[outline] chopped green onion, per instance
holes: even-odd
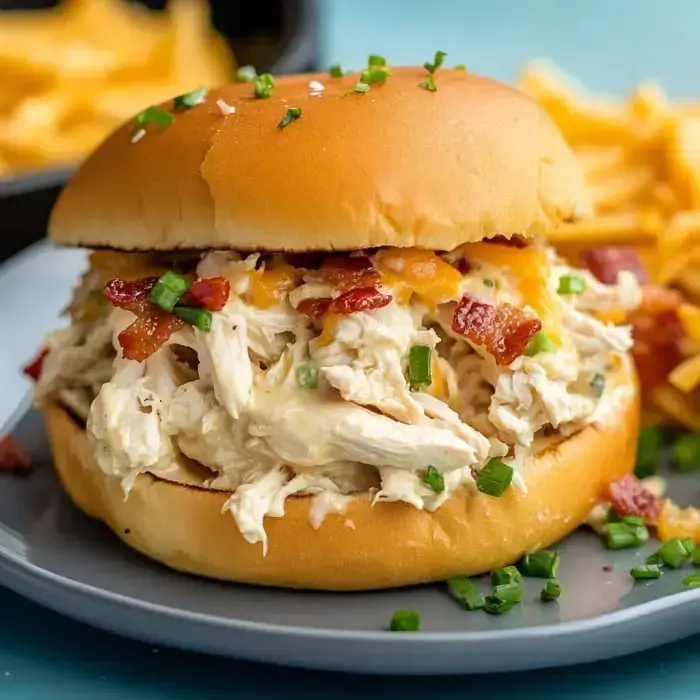
[[[477,489],[481,492],[491,496],[500,497],[509,487],[513,477],[513,468],[498,458],[492,458],[477,474],[475,478]]]
[[[135,116],[135,123],[137,127],[142,127],[149,123],[160,127],[168,127],[173,123],[174,117],[171,113],[164,109],[152,106],[145,109]]]
[[[700,434],[685,434],[680,437],[673,446],[673,452],[674,464],[677,470],[685,472],[694,471],[700,469]]]
[[[257,77],[257,71],[255,67],[251,65],[245,65],[240,67],[239,67],[236,73],[236,82],[253,82]]]
[[[272,89],[275,85],[274,77],[269,73],[263,73],[254,80],[254,96],[258,99],[265,99],[270,97]]]
[[[492,595],[486,597],[484,609],[487,614],[494,615],[503,614],[511,610],[515,603],[502,600]]]
[[[374,67],[379,66],[381,67],[386,66],[387,62],[385,57],[378,55],[370,54],[368,58],[368,67]]]
[[[306,389],[318,389],[318,370],[313,364],[304,364],[299,366],[298,366],[295,373],[297,385]]]
[[[638,547],[648,540],[649,534],[646,526],[642,523],[631,522],[624,520],[617,522],[609,522],[603,526],[603,534],[607,548],[613,550],[632,548]]]
[[[694,548],[694,543],[692,539],[693,538],[684,538],[681,540],[689,556],[691,555]]]
[[[655,559],[654,563],[660,563],[665,566],[675,569],[680,568],[688,559],[691,555],[692,544],[689,549],[688,543],[679,538],[671,538],[662,544],[660,548],[652,555],[647,560],[647,564],[653,563],[648,561],[653,556]]]
[[[372,84],[385,81],[391,73],[391,70],[385,66],[376,66],[365,69],[361,75],[360,82],[368,84]]]
[[[682,579],[681,583],[684,587],[691,588],[695,588],[700,587],[700,574],[690,574]]]
[[[637,458],[635,469],[635,475],[639,478],[643,478],[655,474],[657,470],[661,456],[663,445],[663,436],[660,429],[653,427],[646,427],[641,429],[638,437],[637,448]]]
[[[554,352],[558,348],[545,331],[539,331],[530,341],[525,350],[524,354],[527,356],[534,356],[546,352]]]
[[[460,71],[466,71],[466,65],[464,64],[458,64],[454,66],[454,69]]]
[[[641,565],[633,567],[630,571],[632,578],[636,580],[651,580],[660,578],[663,573],[659,565],[651,564],[647,565]]]
[[[605,375],[601,373],[596,373],[590,381],[590,385],[592,393],[596,398],[600,398],[603,394],[605,389],[606,382]]]
[[[437,469],[434,466],[430,465],[422,476],[422,481],[436,493],[443,493],[445,487],[443,474]]]
[[[586,288],[586,284],[585,280],[582,276],[573,274],[567,274],[561,276],[559,279],[559,285],[557,291],[558,294],[562,295],[579,294],[584,292]]]
[[[494,585],[502,585],[508,583],[514,582],[518,583],[522,581],[522,577],[521,573],[516,567],[511,565],[495,570],[491,572],[491,580]]]
[[[200,88],[176,97],[173,99],[173,107],[177,110],[183,110],[190,109],[204,102],[208,91],[204,88]]]
[[[420,617],[418,613],[412,610],[398,610],[391,616],[390,627],[391,631],[403,632],[405,631],[412,632],[420,630]]]
[[[556,579],[550,578],[545,583],[540,593],[540,598],[542,602],[550,602],[559,598],[561,594],[561,585]]]
[[[663,561],[655,552],[646,558],[645,563],[648,565],[663,566]]]
[[[690,555],[691,563],[695,566],[700,566],[700,545],[696,545],[692,550]]]
[[[522,602],[523,592],[522,582],[514,581],[510,582],[494,586],[493,593],[493,597],[505,602],[512,604]]]
[[[358,81],[355,85],[353,89],[354,93],[365,93],[369,91],[370,87],[366,82]]]
[[[409,382],[412,388],[420,386],[428,386],[432,384],[432,350],[429,346],[415,345],[410,348],[409,355]]]
[[[489,279],[484,279],[483,282],[484,286],[491,288],[495,286],[495,282],[493,280]]]
[[[198,307],[180,306],[176,306],[173,310],[174,313],[187,323],[192,325],[204,332],[208,332],[211,330],[212,318],[212,312],[206,309]]]
[[[335,64],[329,67],[329,73],[330,77],[335,78],[342,78],[346,73],[341,64]]]
[[[280,130],[285,128],[294,121],[298,119],[302,116],[302,109],[299,107],[291,107],[293,108],[288,108],[286,113],[282,120],[279,122],[278,127]]]
[[[522,574],[527,577],[542,578],[555,578],[559,564],[559,552],[554,550],[541,550],[525,555],[519,563],[518,567]]]
[[[437,87],[435,83],[432,73],[427,79],[418,84],[418,87],[422,88],[428,91],[433,92],[437,91]]]
[[[484,594],[480,592],[472,580],[465,576],[454,576],[447,581],[449,591],[467,610],[471,611],[483,609],[485,605],[485,598]]]
[[[190,282],[186,277],[170,271],[167,271],[161,276],[148,294],[148,300],[165,310],[171,312],[181,297],[187,290],[190,286]]]
[[[438,50],[435,53],[434,59],[432,63],[428,62],[424,63],[423,66],[431,75],[443,64],[444,60],[447,55],[446,52]]]

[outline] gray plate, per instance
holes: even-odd
[[[348,595],[273,590],[217,583],[171,572],[126,548],[103,527],[78,513],[62,494],[54,476],[41,418],[20,409],[12,426],[17,439],[30,451],[37,469],[30,478],[3,478],[0,490],[0,582],[35,601],[102,628],[152,642],[256,660],[323,669],[385,673],[475,673],[545,667],[601,659],[637,651],[700,632],[700,590],[681,591],[680,580],[688,571],[670,572],[653,584],[634,584],[627,571],[656,546],[651,542],[644,552],[606,552],[597,536],[581,530],[561,544],[562,560],[559,577],[564,590],[560,602],[544,605],[537,600],[541,581],[528,580],[523,604],[501,618],[463,611],[437,586]],[[0,307],[0,328],[13,328],[19,318],[48,321],[46,307],[56,310],[62,305],[83,258],[81,254],[58,253],[41,244],[0,270],[0,298],[23,299],[24,309]],[[384,631],[393,610],[410,607],[422,613],[423,633],[399,634]],[[28,357],[35,348],[25,340],[40,334],[18,328],[12,343],[1,343],[4,356]],[[700,482],[696,477],[675,475],[672,479],[672,493],[696,502]],[[12,387],[20,360],[13,366],[0,362],[0,387]],[[21,404],[21,391],[9,399]],[[4,389],[0,410],[9,400]],[[32,289],[43,282],[42,295]]]

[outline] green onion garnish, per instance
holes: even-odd
[[[663,573],[659,565],[651,564],[647,565],[634,566],[630,571],[632,578],[636,580],[651,580],[660,578]]]
[[[637,459],[635,469],[635,475],[639,478],[643,478],[655,474],[657,470],[661,456],[663,445],[663,438],[662,431],[654,427],[646,427],[641,429],[638,437],[637,450]]]
[[[691,555],[692,549],[692,545],[680,538],[671,538],[662,544],[658,550],[647,559],[646,564],[660,564],[675,569],[680,568],[688,559]]]
[[[443,474],[431,464],[424,473],[422,477],[423,482],[436,493],[443,493],[445,487]]]
[[[510,610],[515,603],[502,600],[493,595],[486,597],[484,609],[487,614],[494,615],[504,614]]]
[[[696,545],[691,551],[690,555],[691,563],[695,566],[700,566],[700,545]]]
[[[545,583],[540,593],[540,598],[542,602],[550,602],[559,598],[561,593],[561,585],[556,579],[550,578]]]
[[[454,596],[467,610],[471,611],[483,609],[485,605],[485,595],[479,591],[473,581],[465,576],[454,576],[447,581],[448,589],[452,596]]]
[[[423,64],[424,68],[431,74],[432,74],[442,65],[447,54],[443,51],[439,50],[435,52],[433,63],[427,62]]]
[[[372,84],[385,81],[389,77],[391,70],[385,66],[373,66],[375,67],[370,67],[364,70],[360,78],[360,82],[368,84]]]
[[[272,89],[275,85],[274,77],[269,73],[263,73],[254,80],[254,96],[258,99],[265,99],[270,97]]]
[[[198,307],[180,306],[176,306],[173,310],[174,313],[187,323],[194,326],[205,333],[211,331],[212,317],[212,312],[206,309]]]
[[[390,630],[399,632],[408,631],[419,631],[420,627],[420,617],[418,613],[412,610],[398,610],[391,616],[390,626]]]
[[[518,583],[522,581],[522,577],[521,573],[516,567],[511,565],[495,570],[491,572],[491,580],[493,585],[502,585],[508,583],[514,582]]]
[[[554,352],[558,348],[545,331],[538,331],[530,341],[523,353],[527,356],[534,356],[546,352]]]
[[[513,604],[522,602],[523,592],[522,582],[514,581],[510,582],[496,585],[493,590],[493,597],[505,602]]]
[[[484,279],[483,282],[484,286],[491,288],[495,286],[495,282],[493,280],[489,279]]]
[[[257,77],[257,71],[255,67],[251,65],[246,65],[239,67],[236,73],[236,82],[253,82]]]
[[[176,97],[173,99],[173,107],[177,110],[183,110],[190,109],[204,102],[208,91],[204,88],[200,88]]]
[[[513,468],[498,458],[492,458],[476,475],[475,480],[477,488],[480,492],[493,496],[498,497],[502,496],[509,486],[513,477]]]
[[[603,534],[607,548],[613,550],[633,548],[639,547],[648,540],[649,534],[645,525],[641,522],[631,522],[626,519],[616,522],[609,522],[603,526]]]
[[[409,355],[409,382],[412,388],[423,386],[428,386],[432,384],[432,350],[429,346],[415,345],[410,348]]]
[[[174,115],[163,108],[150,106],[135,116],[135,125],[138,127],[142,127],[149,123],[160,127],[168,127],[174,122]]]
[[[464,64],[458,64],[454,66],[454,69],[460,71],[466,71],[466,65]]]
[[[700,434],[684,434],[675,443],[673,447],[673,452],[674,464],[677,470],[685,472],[694,471],[700,469]]]
[[[568,274],[560,276],[559,280],[559,285],[557,291],[558,294],[562,295],[579,294],[584,292],[586,288],[585,280],[582,276],[573,274]]]
[[[591,390],[593,394],[596,398],[600,398],[603,394],[605,389],[606,381],[605,375],[601,373],[595,373],[589,383]]]
[[[158,279],[148,295],[148,300],[167,311],[172,312],[175,306],[181,297],[187,290],[190,286],[190,282],[186,277],[170,271],[167,271]]]
[[[437,87],[435,83],[432,73],[427,79],[418,84],[419,87],[431,92],[437,91]]]
[[[291,107],[293,108],[288,108],[286,113],[282,120],[279,122],[278,127],[280,130],[285,128],[294,121],[298,119],[302,116],[302,109],[299,107]]]
[[[366,64],[370,67],[380,66],[386,66],[387,62],[385,57],[378,55],[370,54],[368,58],[368,63]]]
[[[353,89],[354,93],[366,93],[368,92],[370,88],[369,84],[366,83],[361,81],[358,81],[355,85]]]
[[[700,587],[700,574],[690,574],[682,579],[681,583],[684,587],[691,588],[695,588]]]
[[[295,372],[297,385],[306,389],[318,389],[318,370],[313,364],[304,364],[297,367]]]
[[[555,578],[559,564],[559,552],[554,550],[541,550],[525,555],[517,566],[524,576],[539,578]]]
[[[335,78],[342,78],[346,73],[341,64],[335,64],[329,67],[329,73],[330,77]]]

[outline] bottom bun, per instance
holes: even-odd
[[[514,562],[527,552],[553,544],[578,527],[610,482],[633,470],[638,428],[638,393],[627,362],[615,381],[620,393],[611,388],[608,416],[604,426],[590,426],[568,438],[551,444],[524,466],[527,494],[512,487],[500,498],[465,492],[454,495],[435,512],[420,511],[405,503],[379,503],[372,507],[368,494],[352,499],[343,513],[329,513],[318,530],[308,522],[309,497],[289,497],[284,517],[265,519],[270,551],[263,557],[262,545],[245,542],[231,514],[221,512],[229,494],[140,474],[126,500],[119,479],[105,475],[96,465],[85,432],[61,406],[52,403],[45,411],[57,471],[70,497],[86,514],[104,521],[128,546],[176,570],[219,579],[272,586],[345,591],[378,589],[443,580],[457,574],[476,575]]]

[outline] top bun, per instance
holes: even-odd
[[[575,159],[556,126],[538,104],[509,86],[459,70],[441,68],[434,74],[438,91],[430,92],[417,85],[427,77],[423,67],[394,68],[385,83],[374,83],[365,95],[352,92],[359,75],[331,78],[327,73],[278,77],[269,99],[254,99],[252,83],[231,84],[209,91],[203,104],[174,114],[174,123],[166,128],[148,125],[145,137],[133,144],[134,123],[124,124],[88,158],[61,193],[51,217],[49,234],[57,244],[137,250],[220,249],[295,251],[363,249],[382,246],[417,247],[444,250],[497,235],[536,236],[588,210],[583,181]],[[302,116],[282,130],[277,126],[289,107],[301,107]],[[236,113],[225,117],[217,103],[219,99],[236,108]],[[326,88],[318,95],[308,84],[316,79]],[[172,102],[161,106],[172,111]]]

